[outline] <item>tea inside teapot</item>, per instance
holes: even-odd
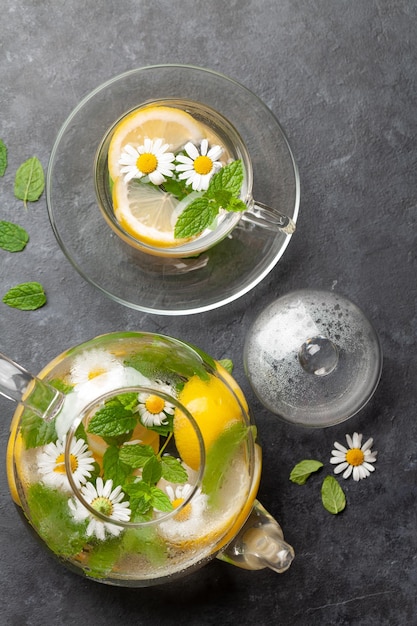
[[[9,451],[8,479],[13,497],[38,535],[54,554],[71,568],[90,577],[115,584],[151,584],[185,572],[216,554],[236,533],[250,513],[260,478],[260,455],[255,442],[255,430],[248,417],[246,401],[234,380],[220,364],[183,343],[165,337],[144,333],[118,333],[101,337],[62,354],[39,376],[64,394],[64,404],[58,415],[51,420],[44,419],[27,407],[18,409],[13,422]]]

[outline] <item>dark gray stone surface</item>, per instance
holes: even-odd
[[[18,312],[0,303],[0,350],[35,372],[63,349],[106,331],[138,329],[161,332],[195,343],[217,358],[230,357],[235,363],[235,376],[247,394],[264,446],[264,467],[259,498],[278,519],[297,556],[288,573],[248,572],[214,561],[191,576],[165,587],[136,590],[110,588],[80,578],[55,563],[27,532],[11,503],[5,476],[6,443],[13,406],[1,398],[0,501],[0,624],[15,626],[95,624],[240,624],[340,625],[371,626],[416,624],[417,484],[416,358],[416,180],[417,86],[416,3],[412,0],[371,1],[275,0],[112,2],[0,0],[2,23],[0,43],[0,136],[9,146],[9,168],[0,182],[0,218],[18,222],[30,232],[30,244],[20,255],[0,251],[0,292],[22,281],[40,280],[48,293],[48,305],[35,312]],[[302,196],[298,229],[281,261],[255,290],[231,304],[208,313],[182,317],[166,317],[140,313],[110,301],[79,277],[55,241],[48,219],[44,196],[26,211],[13,196],[13,176],[20,162],[36,154],[46,166],[58,129],[79,100],[104,81],[131,68],[166,62],[190,63],[221,71],[249,87],[273,110],[287,132],[300,169]],[[242,352],[245,335],[255,317],[274,298],[293,289],[309,286],[335,290],[357,302],[373,321],[382,341],[385,359],[381,383],[370,404],[349,422],[324,430],[305,430],[278,422],[255,398],[243,373]],[[287,480],[292,466],[303,457],[320,458],[328,465],[333,442],[356,430],[374,438],[379,455],[374,475],[359,483],[344,481],[348,504],[344,513],[333,517],[321,507],[318,479],[301,488]]]

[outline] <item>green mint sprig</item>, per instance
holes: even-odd
[[[187,238],[199,234],[206,228],[210,227],[221,209],[234,212],[240,212],[246,210],[246,204],[238,198],[243,181],[244,175],[242,160],[237,160],[223,167],[220,171],[213,175],[208,188],[201,196],[190,203],[180,215],[175,225],[174,234],[175,238]]]
[[[307,480],[311,474],[319,470],[324,465],[320,461],[312,460],[303,460],[295,466],[291,472],[290,476],[290,480],[295,483],[301,485],[305,484]]]
[[[129,498],[133,518],[137,521],[149,519],[153,509],[166,512],[173,511],[172,504],[168,496],[160,489],[156,485],[161,478],[174,483],[185,483],[189,477],[178,459],[164,452],[172,436],[173,424],[171,419],[163,430],[167,432],[167,438],[160,450],[156,452],[151,445],[139,443],[127,443],[140,419],[137,410],[137,394],[125,393],[110,399],[95,414],[88,425],[87,432],[102,437],[108,445],[103,458],[103,476],[104,480],[112,479],[114,484],[120,485]],[[154,426],[148,428],[160,434],[161,426]],[[137,477],[135,473],[139,468],[142,476]]]

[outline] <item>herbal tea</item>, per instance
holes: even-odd
[[[138,586],[152,584],[201,564],[231,540],[249,515],[258,487],[261,465],[259,447],[254,445],[255,432],[246,413],[246,402],[236,382],[220,364],[206,359],[184,344],[161,336],[136,333],[119,333],[97,338],[59,357],[43,374],[43,378],[65,393],[64,407],[56,418],[49,423],[26,408],[15,415],[8,451],[8,476],[11,493],[38,535],[54,554],[70,568],[89,577],[109,583]]]
[[[178,249],[191,242],[207,237],[210,246],[225,236],[236,223],[241,212],[247,209],[246,200],[248,192],[247,173],[245,169],[248,158],[242,140],[230,123],[212,109],[191,101],[162,100],[141,106],[130,112],[117,122],[104,141],[99,151],[96,166],[96,188],[99,204],[108,222],[120,236],[130,243],[138,242],[147,246],[147,250],[154,254],[166,254],[167,249]]]

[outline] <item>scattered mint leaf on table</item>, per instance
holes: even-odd
[[[38,200],[42,194],[45,187],[44,174],[42,165],[37,157],[31,157],[20,166],[17,171],[15,176],[14,191],[15,196],[24,202],[25,207],[27,207],[27,202],[34,202]]]
[[[232,374],[234,365],[232,360],[230,359],[221,359],[217,362],[230,374]]]
[[[323,481],[321,490],[322,502],[325,509],[332,514],[336,514],[342,511],[346,505],[346,499],[343,491],[336,479],[332,476],[327,476]]]
[[[41,284],[37,282],[25,282],[27,283],[22,283],[11,288],[3,297],[2,301],[9,306],[21,310],[34,310],[43,306],[47,301],[47,299],[43,288]]]
[[[8,162],[7,153],[7,148],[4,142],[0,138],[0,177],[4,176],[7,166]]]
[[[304,485],[311,474],[318,471],[322,467],[324,463],[314,460],[307,459],[300,462],[294,467],[290,474],[290,480],[295,483],[300,485]]]
[[[18,252],[24,249],[29,240],[29,236],[25,229],[16,224],[6,221],[0,221],[0,248],[10,252]]]

